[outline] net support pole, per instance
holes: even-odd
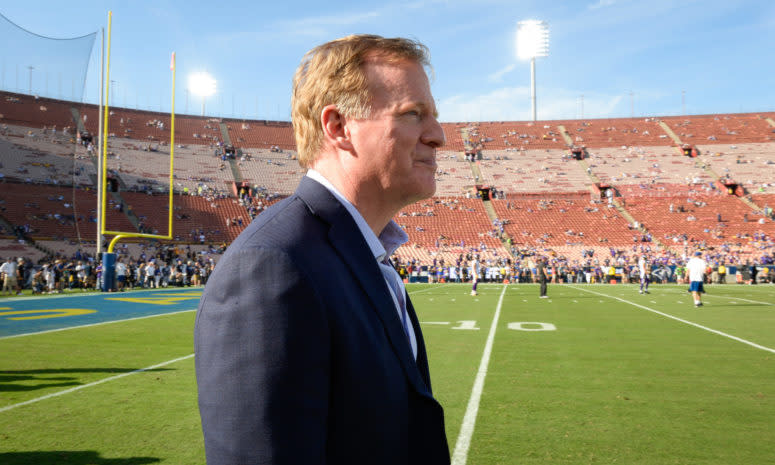
[[[537,118],[536,93],[536,85],[535,80],[536,82],[535,66],[536,66],[535,62],[536,58],[532,57],[530,62],[531,66],[531,105],[532,121],[536,122]]]

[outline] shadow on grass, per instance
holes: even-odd
[[[99,453],[95,451],[32,451],[30,452],[20,452],[0,453],[0,462],[4,465],[28,465],[32,464],[39,465],[139,465],[157,463],[162,460],[155,457],[106,458],[100,457]]]
[[[48,375],[58,375],[76,373],[97,373],[120,374],[139,370],[135,368],[64,368],[58,369],[16,370],[0,371],[0,392],[23,392],[49,388],[54,387],[71,387],[83,384],[74,376],[45,376]],[[157,368],[145,371],[149,372],[171,371],[171,368]]]

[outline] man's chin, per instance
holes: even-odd
[[[435,178],[433,182],[423,186],[423,188],[417,190],[417,194],[414,196],[415,198],[412,203],[421,200],[429,198],[435,196],[436,188]]]

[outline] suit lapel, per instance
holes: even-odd
[[[419,321],[407,292],[407,309],[417,340],[417,355],[416,364],[420,372],[422,378],[428,391],[432,393],[427,355],[422,335]]]
[[[410,304],[407,299],[407,305],[418,342],[418,359],[416,363],[384,278],[366,242],[352,217],[340,202],[324,186],[306,177],[302,179],[296,193],[311,209],[317,215],[330,224],[329,239],[332,245],[342,257],[345,264],[349,267],[372,304],[372,308],[383,325],[393,350],[398,358],[409,381],[419,393],[431,397],[429,386],[419,368],[421,347],[424,365],[427,371],[427,364],[422,336],[413,309],[409,310]]]

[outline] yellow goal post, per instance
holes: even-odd
[[[103,84],[104,89],[103,130],[100,136],[102,140],[102,159],[101,170],[99,174],[102,194],[101,199],[100,231],[101,235],[111,235],[116,236],[110,241],[107,253],[112,254],[115,246],[119,240],[131,237],[170,240],[173,236],[173,199],[174,189],[173,178],[175,138],[175,81],[176,63],[175,52],[172,53],[170,66],[172,78],[172,89],[170,123],[170,145],[168,225],[168,231],[167,235],[152,234],[133,232],[114,231],[106,229],[106,221],[107,201],[105,193],[107,192],[107,153],[109,106],[110,59],[112,10],[108,15],[108,24],[106,58],[105,77]]]

